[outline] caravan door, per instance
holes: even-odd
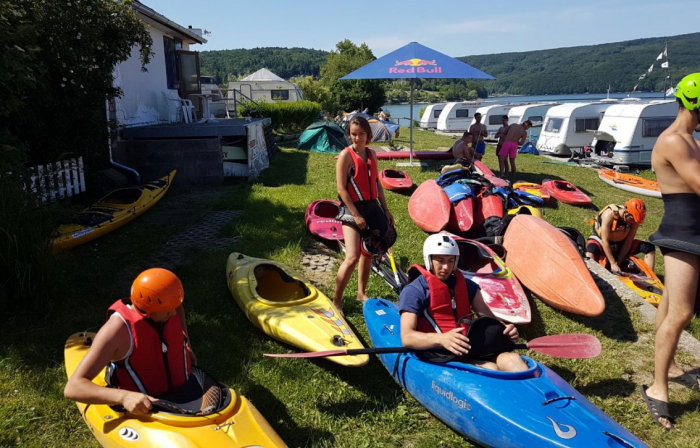
[[[252,93],[252,88],[251,84],[241,84],[240,87],[240,91],[243,96],[248,99],[253,100],[254,100]]]

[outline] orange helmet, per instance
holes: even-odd
[[[642,224],[645,220],[646,212],[646,208],[645,204],[641,199],[633,198],[628,201],[624,204],[627,210],[633,217],[636,223]]]
[[[152,313],[157,312],[171,311],[177,308],[184,301],[184,289],[182,284],[178,277],[170,271],[162,268],[154,268],[143,271],[135,280],[131,289],[131,301],[136,311],[150,319]]]

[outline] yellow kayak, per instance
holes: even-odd
[[[515,208],[508,209],[508,215],[516,215],[525,214],[535,216],[542,218],[544,214],[540,208],[524,205],[522,205]]]
[[[664,285],[649,266],[643,260],[631,255],[620,267],[622,271],[621,275],[616,275],[621,281],[652,305],[658,307],[664,290]]]
[[[547,190],[542,187],[542,185],[530,182],[518,181],[513,184],[511,188],[523,191],[541,198],[546,202],[550,200],[551,196]]]
[[[81,415],[96,438],[103,447],[192,447],[248,447],[252,446],[269,447],[286,447],[284,443],[257,409],[244,397],[237,394],[234,390],[222,387],[200,370],[195,368],[194,372],[205,393],[201,401],[202,415],[190,415],[179,413],[159,411],[149,414],[136,416],[117,411],[106,405],[88,405],[77,403]],[[71,376],[87,352],[94,333],[76,333],[69,337],[65,346],[65,364],[67,375]],[[105,387],[104,370],[92,382]],[[189,404],[182,404],[183,408]]]
[[[52,250],[56,253],[86,243],[102,236],[126,224],[147,211],[157,203],[169,189],[176,171],[172,171],[167,175],[157,180],[146,183],[140,186],[117,189],[109,193],[94,204],[78,213],[76,222],[68,224],[61,225],[54,236]]]
[[[276,261],[251,257],[235,252],[228,257],[226,273],[229,289],[239,306],[254,325],[273,338],[307,351],[318,351],[365,348],[329,299],[300,275],[289,267]],[[327,359],[346,366],[361,366],[367,363],[369,359],[367,355],[331,357]]]

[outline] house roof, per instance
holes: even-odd
[[[261,69],[257,71],[250,75],[249,75],[242,79],[242,81],[285,81],[284,79],[278,76],[269,70],[265,68],[261,68]]]
[[[194,43],[203,44],[207,43],[206,39],[196,33],[191,29],[186,28],[174,22],[137,0],[133,0],[132,6],[137,12],[166,27],[182,35],[183,35]]]

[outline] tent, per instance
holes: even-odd
[[[280,81],[284,82],[285,80],[269,70],[265,68],[262,68],[250,75],[249,75],[240,80],[243,81]]]
[[[531,142],[529,141],[523,145],[519,150],[518,153],[523,153],[530,154],[539,155],[539,151],[535,148],[537,147]]]
[[[319,121],[306,128],[301,134],[297,148],[320,152],[336,152],[343,149],[349,145],[343,129],[331,121]]]
[[[383,121],[376,117],[363,114],[363,116],[367,119],[372,131],[372,142],[382,142],[389,141],[399,131],[400,127],[398,124],[388,121]],[[344,117],[342,124],[344,129],[347,131],[347,127],[350,120],[356,113],[351,113]]]

